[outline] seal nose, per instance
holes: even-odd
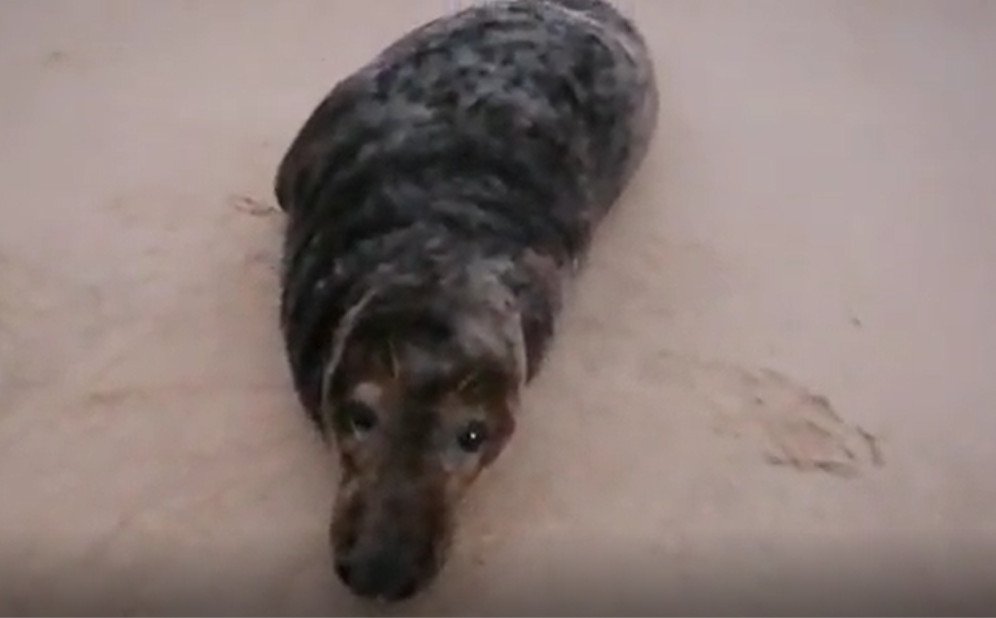
[[[413,562],[406,557],[406,552],[398,548],[388,547],[371,553],[349,556],[336,560],[335,569],[341,580],[357,594],[361,596],[396,601],[405,599],[413,595],[417,588],[417,579]]]

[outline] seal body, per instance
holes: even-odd
[[[304,124],[281,163],[276,180],[277,200],[288,216],[284,250],[281,319],[294,384],[304,408],[343,451],[343,479],[332,533],[341,577],[358,593],[396,598],[409,595],[436,571],[451,525],[450,507],[480,469],[495,457],[511,431],[520,387],[538,371],[561,303],[562,284],[583,257],[595,227],[615,201],[644,156],[656,123],[657,99],[652,66],[644,41],[631,22],[602,0],[519,0],[483,3],[415,29],[335,87]],[[487,436],[480,444],[467,438],[470,421]]]

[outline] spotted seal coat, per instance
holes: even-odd
[[[342,473],[330,534],[340,578],[358,595],[394,599],[408,597],[429,582],[441,566],[453,529],[455,505],[481,469],[494,460],[512,433],[522,387],[537,373],[553,331],[565,280],[578,268],[593,232],[642,160],[655,125],[657,93],[646,44],[631,22],[603,0],[510,0],[483,3],[431,22],[407,34],[335,87],[303,125],[280,165],[276,182],[277,200],[288,216],[283,259],[281,320],[294,385],[304,408],[339,448]]]

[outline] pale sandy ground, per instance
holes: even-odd
[[[396,611],[421,613],[578,612],[838,613],[996,611],[996,201],[996,2],[656,1],[628,2],[657,55],[662,94],[661,132],[642,173],[600,234],[544,372],[531,389],[516,439],[466,503],[463,527],[449,564],[432,590]],[[406,29],[448,9],[445,0],[289,2],[6,2],[0,6],[0,611],[7,613],[299,613],[388,611],[356,604],[330,571],[326,534],[336,466],[309,427],[290,392],[277,326],[275,269],[282,217],[269,209],[274,166],[298,126],[330,85]]]

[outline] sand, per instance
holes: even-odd
[[[0,613],[306,614],[319,613],[964,613],[996,609],[996,393],[992,357],[996,344],[996,3],[967,1],[622,1],[642,26],[657,59],[662,98],[659,136],[640,174],[596,238],[588,267],[577,282],[545,369],[532,386],[512,444],[470,495],[450,561],[433,588],[400,608],[372,608],[351,599],[332,574],[326,536],[337,465],[304,418],[291,392],[277,324],[277,263],[283,216],[274,210],[271,183],[277,161],[304,118],[329,87],[405,30],[449,9],[446,1],[32,2],[0,3],[0,557]]]

